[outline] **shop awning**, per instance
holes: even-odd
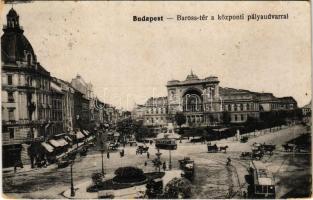
[[[85,135],[83,135],[79,130],[76,134],[77,139],[80,139],[85,137]]]
[[[87,138],[87,140],[88,142],[94,139],[94,137],[91,137]]]
[[[54,148],[52,146],[45,142],[41,143],[41,144],[47,151],[51,153],[52,151],[53,153]]]
[[[83,130],[83,134],[87,136],[89,135],[89,132],[87,130]]]
[[[62,139],[56,140],[52,139],[48,141],[55,147],[62,147],[67,145],[68,143],[64,140],[66,139]]]
[[[69,136],[65,136],[64,138],[69,141],[71,142],[72,140]]]
[[[67,143],[66,140],[62,138],[62,139],[57,140],[57,141],[62,147],[68,145],[68,141]]]
[[[49,143],[55,147],[60,147],[61,146],[56,140],[52,139],[48,141],[50,142]]]

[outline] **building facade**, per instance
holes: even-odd
[[[148,99],[145,105],[139,109],[144,111],[144,124],[147,126],[155,127],[155,129],[159,129],[169,123],[175,123],[174,117],[178,113],[182,113],[186,118],[185,126],[193,127],[210,126],[215,126],[227,123],[245,123],[249,118],[260,119],[260,112],[265,112],[285,110],[293,110],[297,108],[297,103],[293,97],[286,97],[278,98],[270,93],[261,93],[240,89],[220,87],[218,77],[212,76],[201,79],[192,72],[183,81],[175,80],[168,81],[167,86],[167,97],[152,98]]]
[[[3,152],[3,166],[10,166],[17,162],[21,161],[22,144],[29,143],[38,140],[44,140],[48,128],[50,124],[51,110],[51,104],[52,102],[50,88],[50,73],[43,68],[37,60],[37,58],[30,43],[24,35],[24,30],[19,24],[19,17],[13,7],[7,15],[7,24],[3,28],[4,33],[1,38],[2,81],[2,130]]]

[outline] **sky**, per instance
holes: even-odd
[[[260,92],[272,92],[276,97],[287,96],[292,96],[297,100],[299,107],[307,104],[311,99],[311,73],[310,6],[309,2],[303,1],[297,2],[293,1],[285,2],[276,1],[256,2],[123,2],[112,2],[90,1],[83,2],[57,1],[53,2],[37,1],[31,3],[15,4],[14,8],[20,16],[20,24],[24,29],[24,33],[32,45],[38,60],[53,76],[69,81],[79,73],[86,82],[91,82],[94,87],[94,93],[102,100],[124,109],[131,109],[136,104],[142,104],[151,96],[167,96],[166,84],[170,79],[184,80],[191,70],[201,79],[212,75],[219,77],[220,86],[237,88]],[[234,15],[242,13],[246,15],[253,13],[260,14],[284,14],[288,12],[289,20],[253,21],[176,21],[176,15],[202,15],[215,16],[219,14]],[[175,18],[162,22],[132,22],[133,15],[140,16],[162,16]],[[5,16],[12,5],[5,5],[2,9],[2,23],[6,22]]]

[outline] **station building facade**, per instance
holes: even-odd
[[[225,123],[225,114],[227,114],[229,119],[229,123],[244,123],[250,117],[256,119],[260,119],[260,113],[263,112],[285,110],[292,110],[297,108],[297,103],[293,97],[284,97],[280,98],[276,97],[271,93],[260,93],[247,90],[230,88],[220,86],[218,77],[211,76],[201,79],[192,72],[183,81],[173,80],[167,82],[167,97],[149,98],[145,104],[144,121],[145,126],[153,126],[157,129],[167,125],[167,123],[175,123],[174,117],[178,112],[183,114],[186,118],[186,122],[184,126],[194,127],[209,126],[216,126]]]

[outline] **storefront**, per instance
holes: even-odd
[[[3,150],[2,154],[2,158],[3,168],[9,167],[13,167],[16,163],[21,161],[21,155],[22,145],[20,144],[15,144],[11,145],[3,145],[2,150]]]

